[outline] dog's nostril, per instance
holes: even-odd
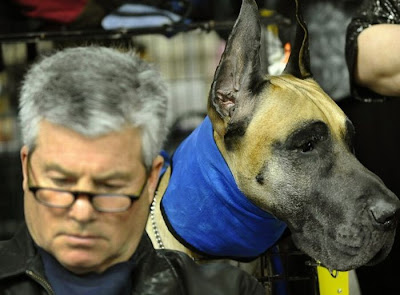
[[[395,219],[395,214],[382,215],[378,215],[378,217],[371,209],[372,216],[373,216],[375,221],[380,224],[385,225],[390,225]]]
[[[370,211],[374,219],[379,225],[383,225],[384,227],[389,229],[394,227],[399,213],[399,211],[398,207],[390,203],[380,200],[375,205],[370,208]]]

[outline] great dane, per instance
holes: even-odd
[[[352,140],[355,128],[343,112],[312,78],[309,62],[307,27],[297,12],[298,27],[290,58],[285,70],[280,76],[269,76],[262,72],[260,56],[260,28],[258,8],[253,0],[244,0],[240,11],[215,74],[208,100],[208,115],[200,126],[178,147],[169,166],[161,178],[147,227],[147,231],[155,246],[182,250],[193,257],[232,258],[238,260],[251,259],[262,254],[277,241],[287,225],[296,246],[318,262],[330,269],[349,270],[367,264],[377,263],[388,255],[394,240],[397,213],[400,205],[398,198],[389,190],[377,176],[363,166],[353,154]]]

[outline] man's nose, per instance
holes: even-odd
[[[90,199],[87,195],[83,194],[81,194],[77,196],[75,201],[69,210],[69,215],[76,220],[80,222],[87,222],[91,221],[95,217],[96,211],[92,204],[91,203]]]

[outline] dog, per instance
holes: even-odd
[[[281,75],[269,76],[262,72],[260,56],[260,38],[261,30],[257,5],[253,0],[243,0],[241,10],[230,35],[213,80],[208,99],[207,116],[203,122],[176,150],[170,164],[161,177],[146,229],[156,248],[168,248],[184,251],[194,258],[227,258],[242,261],[250,260],[260,255],[277,242],[287,227],[296,246],[305,253],[329,269],[344,271],[379,262],[388,255],[394,240],[400,201],[378,177],[362,165],[355,157],[352,144],[354,127],[344,113],[313,79],[310,69],[307,28],[300,14],[296,13],[298,27],[295,40],[287,66]]]

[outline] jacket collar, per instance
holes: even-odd
[[[32,240],[25,224],[22,224],[12,239],[6,241],[0,242],[0,259],[1,263],[0,274],[0,279],[25,273],[29,265],[33,265],[35,269],[43,269],[40,258],[35,248]]]

